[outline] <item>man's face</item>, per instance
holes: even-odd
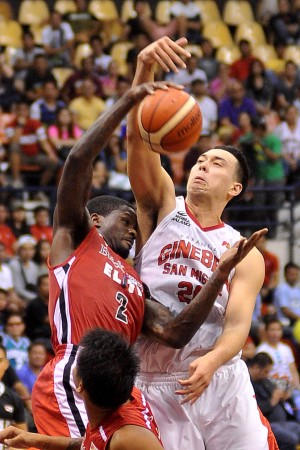
[[[35,368],[40,368],[44,366],[46,362],[46,357],[47,355],[44,346],[40,345],[34,345],[29,353],[29,364]]]
[[[266,330],[266,335],[269,342],[273,344],[276,344],[281,340],[282,336],[282,326],[278,323],[275,322],[270,324]]]
[[[299,279],[299,273],[300,273],[298,268],[294,268],[292,267],[288,269],[287,270],[285,275],[287,283],[293,286],[298,283]]]
[[[233,195],[236,188],[240,191],[242,186],[237,180],[237,160],[233,155],[225,150],[219,149],[211,149],[199,156],[198,160],[191,170],[187,185],[187,190],[188,194],[204,194],[210,196],[211,198],[229,201],[229,194]]]
[[[137,227],[137,218],[134,209],[124,205],[119,209],[112,212],[104,218],[100,227],[100,231],[109,246],[120,256],[125,259],[127,258],[135,240]]]

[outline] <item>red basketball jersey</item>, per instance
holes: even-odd
[[[50,273],[50,287],[49,314],[52,333],[52,342],[55,352],[58,345],[73,344],[77,345],[85,333],[90,329],[97,327],[117,332],[132,343],[136,341],[142,326],[144,311],[144,295],[143,286],[134,269],[111,249],[94,226],[82,243],[63,264],[53,267],[49,267]]]
[[[145,428],[152,432],[160,442],[159,432],[149,405],[143,395],[138,389],[134,387],[132,392],[131,401],[128,403],[123,405],[103,420],[100,425],[92,429],[88,423],[82,447],[86,450],[105,450],[112,436],[117,430],[126,425],[133,425]]]

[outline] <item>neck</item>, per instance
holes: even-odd
[[[189,209],[201,225],[201,226],[205,228],[218,225],[218,224],[222,223],[221,217],[224,207],[217,207],[210,202],[205,201],[205,199],[194,198],[189,194],[186,199],[186,203]]]

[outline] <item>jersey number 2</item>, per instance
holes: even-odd
[[[128,324],[128,318],[126,314],[127,306],[128,302],[128,298],[122,293],[121,292],[117,292],[116,296],[116,300],[118,301],[120,305],[117,310],[116,315],[116,319],[126,324]]]

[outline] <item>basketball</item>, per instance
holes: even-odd
[[[141,103],[138,109],[138,124],[141,136],[143,140],[153,151],[160,152],[163,150],[167,152],[177,152],[185,150],[189,148],[196,143],[200,135],[202,127],[202,114],[199,106],[195,99],[186,92],[169,86],[168,90],[157,89],[152,95],[147,95]]]

